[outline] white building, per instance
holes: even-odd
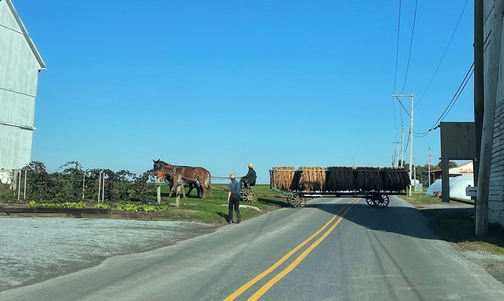
[[[35,102],[37,89],[38,74],[40,70],[45,70],[45,65],[13,5],[12,0],[0,0],[0,178],[5,182],[8,171],[21,168],[31,162],[32,140],[34,125]]]
[[[489,214],[488,218],[490,223],[497,223],[504,226],[504,85],[504,81],[501,75],[504,70],[504,57],[502,54],[504,50],[502,43],[503,39],[504,29],[497,33],[495,25],[503,22],[503,16],[501,11],[495,19],[494,10],[497,1],[493,0],[484,0],[484,35],[485,39],[484,66],[484,83],[486,85],[493,80],[491,73],[490,57],[491,51],[488,51],[493,47],[497,47],[498,58],[492,63],[497,63],[499,74],[497,83],[495,105],[494,133],[490,174],[488,206],[489,208]],[[485,87],[485,101],[489,94]]]

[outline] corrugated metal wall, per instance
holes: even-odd
[[[25,35],[7,1],[0,1],[0,102],[0,169],[16,169],[28,164],[31,160],[32,139],[34,123],[35,101],[37,87],[38,73],[41,67]]]
[[[499,77],[495,110],[494,142],[493,143],[489,197],[489,222],[504,225],[504,99],[503,78]],[[485,44],[484,63],[485,85],[490,79],[488,78],[489,62],[489,47],[492,47],[492,42],[496,39],[492,35],[491,29],[492,29],[494,22],[503,22],[502,14],[499,14],[498,20],[494,20],[493,15],[494,4],[495,0],[484,0],[485,21],[484,28],[484,37],[488,44]],[[504,66],[501,53],[499,65],[500,75],[504,69]]]

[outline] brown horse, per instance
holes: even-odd
[[[159,160],[153,160],[154,166],[154,171],[161,171],[164,175],[168,176],[172,179],[177,179],[180,174],[183,182],[192,183],[200,182],[199,183],[203,193],[202,197],[204,200],[206,191],[208,189],[212,197],[211,186],[211,175],[209,171],[202,167],[182,166],[176,166],[165,162],[158,159]],[[176,188],[175,184],[171,189],[169,197],[170,197]]]

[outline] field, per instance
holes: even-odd
[[[200,222],[217,225],[223,225],[227,223],[226,218],[228,213],[227,200],[226,184],[212,184],[212,198],[207,194],[206,199],[197,198],[195,191],[191,192],[191,196],[186,199],[181,198],[179,208],[174,207],[176,202],[174,195],[168,200],[168,187],[163,185],[161,194],[162,198],[162,203],[169,205],[169,210],[165,211],[166,216],[174,218],[182,218],[197,222]],[[270,190],[269,185],[257,185],[252,188],[258,196],[258,201],[252,204],[240,202],[240,210],[243,220],[252,218],[279,208],[289,206],[284,198],[280,194]]]

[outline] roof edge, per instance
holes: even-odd
[[[23,34],[27,41],[38,62],[39,62],[40,68],[39,70],[46,70],[46,66],[42,58],[35,45],[30,37],[13,4],[11,0],[6,0],[6,2],[9,7],[13,13],[14,16],[23,33]]]

